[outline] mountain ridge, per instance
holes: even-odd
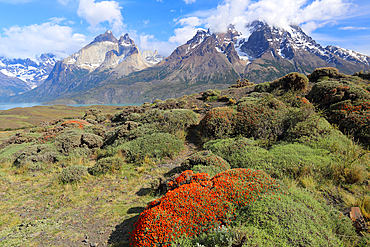
[[[310,37],[298,26],[291,26],[287,29],[283,29],[269,26],[265,22],[257,20],[247,25],[250,34],[244,35],[236,30],[234,26],[230,25],[226,33],[213,33],[203,30],[198,31],[196,35],[187,42],[174,50],[171,55],[164,59],[155,52],[141,52],[131,38],[127,34],[116,39],[110,31],[98,36],[88,45],[61,62],[67,64],[68,70],[60,66],[55,66],[53,71],[43,85],[23,95],[15,97],[9,100],[53,101],[57,99],[59,103],[64,99],[78,103],[132,103],[177,97],[212,88],[225,89],[238,79],[245,78],[255,83],[260,83],[274,80],[290,72],[310,73],[315,69],[321,67],[337,67],[341,72],[349,74],[364,70],[370,70],[370,57],[353,51],[333,46],[323,47]],[[58,72],[63,79],[58,78]]]

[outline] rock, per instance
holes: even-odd
[[[349,217],[353,222],[353,224],[357,231],[361,231],[368,230],[368,227],[364,219],[360,209],[359,207],[352,207],[347,209],[343,212],[343,213]]]

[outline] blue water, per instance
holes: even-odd
[[[11,103],[13,104],[7,103],[0,103],[0,110],[7,110],[19,107],[25,108],[23,107],[31,107],[41,105],[44,103]],[[104,104],[69,104],[67,105],[77,107],[85,106],[102,105]],[[104,105],[111,106],[120,106],[137,105],[142,105],[140,104],[136,104],[132,103],[130,104],[105,104]]]

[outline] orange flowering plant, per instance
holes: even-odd
[[[233,218],[237,209],[259,199],[264,194],[270,192],[277,192],[281,189],[279,184],[272,178],[263,171],[248,169],[232,169],[220,173],[210,179],[208,174],[203,173],[195,174],[189,170],[183,172],[171,185],[173,189],[168,192],[161,198],[150,203],[141,215],[131,235],[131,246],[170,246],[172,241],[183,236],[191,237],[218,227],[229,224]]]

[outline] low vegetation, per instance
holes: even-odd
[[[368,119],[370,96],[367,72],[345,75],[333,68],[321,68],[306,76],[298,73],[291,73],[277,80],[256,85],[242,78],[226,91],[210,90],[176,99],[158,100],[138,106],[130,106],[107,113],[97,108],[84,109],[78,116],[68,119],[57,118],[27,129],[0,132],[0,211],[0,246],[77,246],[86,244],[92,246],[273,246],[370,246],[370,232],[364,228],[355,228],[350,218],[343,213],[350,207],[359,207],[366,222],[370,222],[370,154],[368,150],[370,136]]]

